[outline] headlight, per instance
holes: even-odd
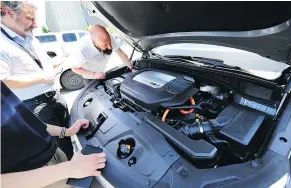
[[[276,182],[269,187],[270,188],[285,188],[289,183],[290,178],[290,174],[288,173],[287,173]]]

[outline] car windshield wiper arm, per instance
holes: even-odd
[[[165,58],[185,60],[192,61],[208,66],[215,67],[221,67],[233,69],[237,70],[241,70],[247,72],[249,71],[244,70],[241,68],[237,66],[233,66],[224,64],[222,60],[209,58],[200,57],[184,56],[170,55],[166,55]]]
[[[152,52],[151,55],[152,55],[161,59],[166,60],[180,60],[190,62],[199,65],[211,67],[216,68],[216,67],[223,68],[231,69],[245,73],[253,75],[255,75],[249,71],[238,66],[233,66],[225,64],[224,64],[222,60],[209,58],[201,57],[197,57],[178,55],[167,55],[163,56]]]

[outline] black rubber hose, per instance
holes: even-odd
[[[196,122],[193,124],[188,124],[184,126],[183,126],[178,130],[181,132],[185,135],[192,139],[194,139],[201,138],[203,135],[213,133],[214,131],[214,129],[211,123],[207,121],[200,123]]]
[[[198,138],[201,137],[201,132],[199,127],[198,124],[189,124],[187,125],[186,125],[182,127],[179,129],[180,131],[181,132],[188,137],[192,139]]]

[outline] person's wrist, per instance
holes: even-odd
[[[57,171],[59,171],[61,176],[62,176],[62,179],[71,178],[73,177],[72,173],[73,171],[73,167],[74,169],[72,162],[70,161],[65,161],[67,162],[63,162],[59,164],[58,165],[59,170]]]
[[[66,128],[65,134],[65,138],[66,137],[74,136],[71,134],[71,129],[70,128]]]
[[[37,81],[39,83],[44,83],[45,81],[44,76],[40,75],[40,76]]]
[[[60,133],[59,138],[63,138],[70,135],[70,131],[68,131],[68,129],[64,127],[62,127],[60,131]],[[69,133],[68,134],[68,132],[69,132]]]
[[[131,70],[134,68],[132,64],[130,64],[129,67],[130,71]]]

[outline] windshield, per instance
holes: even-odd
[[[40,43],[44,43],[53,42],[57,41],[57,40],[55,35],[46,35],[42,36],[36,36],[36,37],[39,41]]]
[[[80,32],[78,33],[79,37],[80,38],[81,38],[86,35],[88,34],[84,32]]]
[[[163,56],[166,55],[174,55],[189,56],[210,58],[222,60],[224,64],[241,67],[241,68],[246,70],[255,75],[269,80],[273,80],[279,77],[284,69],[289,65],[277,62],[263,57],[257,54],[250,52],[233,48],[226,47],[213,45],[199,44],[195,44],[183,43],[181,44],[174,44],[162,46],[156,48],[152,50],[154,52]]]
[[[66,42],[73,42],[77,41],[76,35],[73,33],[65,33],[67,34],[62,34],[63,41]]]

